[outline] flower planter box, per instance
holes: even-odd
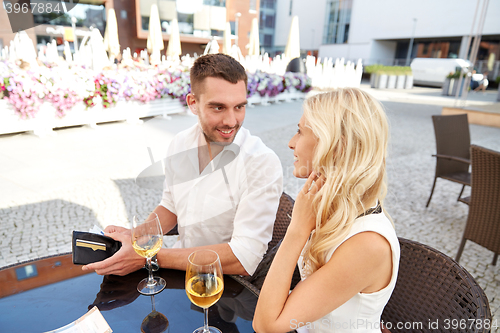
[[[442,89],[442,95],[444,96],[448,96],[449,94],[450,87],[451,81],[450,79],[446,78],[443,84]]]
[[[268,105],[271,103],[279,103],[280,101],[291,102],[291,101],[305,98],[306,93],[300,91],[295,88],[291,88],[275,96],[271,97],[267,96],[260,96],[260,94],[256,93],[250,97],[247,98],[248,106],[253,108],[257,104],[264,105]]]
[[[370,87],[372,88],[376,88],[378,77],[377,79],[377,74],[373,73],[371,74],[370,75]]]
[[[387,87],[388,75],[384,74],[381,74],[377,75],[376,83],[375,84],[375,88],[380,89],[386,89]]]
[[[404,89],[412,89],[413,87],[413,76],[411,75],[407,75],[405,81],[405,85]]]
[[[28,131],[33,131],[35,135],[44,136],[51,133],[54,128],[59,128],[80,125],[85,125],[96,126],[96,124],[114,121],[127,121],[131,123],[138,123],[140,118],[161,115],[166,118],[170,114],[186,112],[186,107],[177,99],[164,98],[144,103],[133,101],[119,101],[115,106],[108,108],[104,108],[100,103],[86,110],[84,104],[80,103],[76,105],[63,117],[58,117],[56,110],[51,103],[43,103],[36,115],[34,119],[21,119],[20,117],[6,100],[0,100],[0,134],[14,133]]]
[[[395,75],[390,75],[388,76],[387,85],[387,89],[394,89],[396,88],[396,84],[397,76]]]
[[[459,79],[451,78],[452,79],[446,78],[443,84],[442,93],[442,95],[449,96],[455,96],[457,92],[457,89],[459,89]],[[464,79],[463,79],[461,84],[462,88],[464,84],[466,80]],[[461,96],[461,92],[460,91],[459,96]]]
[[[248,105],[249,107],[253,107],[257,104],[260,104],[261,102],[261,98],[259,94],[257,93],[247,98]]]
[[[396,85],[396,89],[404,89],[405,87],[406,76],[404,75],[399,75],[397,76]]]

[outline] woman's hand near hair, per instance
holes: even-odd
[[[286,234],[275,257],[265,280],[258,302],[256,310],[254,315],[253,326],[257,332],[262,332],[273,331],[277,321],[285,306],[289,293],[289,288],[294,271],[299,257],[306,242],[311,232],[316,226],[315,220],[316,216],[312,207],[314,197],[322,187],[325,181],[324,176],[319,177],[314,171],[308,178],[302,189],[299,193],[295,202],[292,214],[292,218]],[[285,329],[282,331],[290,331],[285,323]],[[276,326],[284,326],[279,324]]]
[[[313,208],[313,201],[315,197],[324,184],[326,180],[323,175],[319,175],[313,171],[308,178],[302,189],[298,194],[294,206],[292,216],[292,220],[288,229],[290,233],[295,232],[301,235],[309,235],[313,229],[314,230],[316,226],[316,214]]]

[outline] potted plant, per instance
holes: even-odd
[[[413,76],[411,68],[412,67],[406,66],[404,71],[405,75],[405,82],[404,89],[412,89],[413,87]]]
[[[364,72],[368,74],[370,74],[370,86],[371,88],[375,88],[377,80],[377,71],[384,66],[377,64],[373,65],[369,65],[365,67],[364,68]]]
[[[375,88],[384,89],[386,88],[391,89],[408,89],[412,88],[413,84],[413,79],[412,72],[410,67],[400,66],[393,66],[371,65],[368,70],[371,72],[371,87]]]
[[[396,88],[396,84],[398,73],[398,68],[397,68],[394,66],[389,66],[386,68],[387,74],[388,72],[387,88],[390,89],[394,89]]]
[[[376,73],[375,85],[374,87],[378,89],[385,89],[387,88],[388,78],[388,73],[387,69],[378,69]]]
[[[442,95],[446,96],[453,95],[454,95],[453,91],[456,92],[455,81],[457,79],[460,77],[460,72],[458,71],[453,72],[450,72],[448,76],[446,78],[443,84],[442,91]]]

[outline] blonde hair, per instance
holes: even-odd
[[[385,113],[380,103],[367,93],[357,88],[343,88],[309,97],[304,103],[304,114],[306,125],[309,126],[318,140],[316,146],[312,163],[313,169],[326,177],[326,181],[313,203],[316,215],[316,227],[303,256],[307,274],[310,274],[325,264],[327,252],[339,244],[348,234],[355,219],[369,208],[370,204],[378,200],[381,206],[386,194],[386,156],[388,137],[388,125]]]

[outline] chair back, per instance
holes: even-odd
[[[458,115],[433,115],[432,118],[434,127],[436,143],[436,150],[438,155],[445,155],[458,157],[466,159],[470,159],[470,135],[467,114],[460,114]],[[439,158],[438,157],[436,167],[436,177],[447,174],[468,172],[469,166],[463,163],[451,160]]]
[[[280,240],[284,238],[290,222],[292,214],[294,204],[294,200],[287,194],[283,192],[280,201],[274,224],[272,238],[268,245],[267,253],[268,252],[277,245]]]
[[[464,329],[459,326],[454,329],[452,320],[456,319],[458,323],[465,322],[483,323],[487,319],[491,320],[491,314],[487,298],[482,289],[468,272],[453,259],[430,247],[407,239],[399,238],[401,253],[399,272],[395,289],[382,315],[383,322],[392,324],[387,326],[391,333],[398,332],[450,332],[454,331],[467,332],[490,332],[481,325],[469,325]],[[398,328],[396,323],[402,323],[413,327]]]
[[[498,254],[500,253],[500,152],[493,151],[480,146],[472,145],[471,149],[472,183],[468,217],[464,233],[464,238],[472,241]]]

